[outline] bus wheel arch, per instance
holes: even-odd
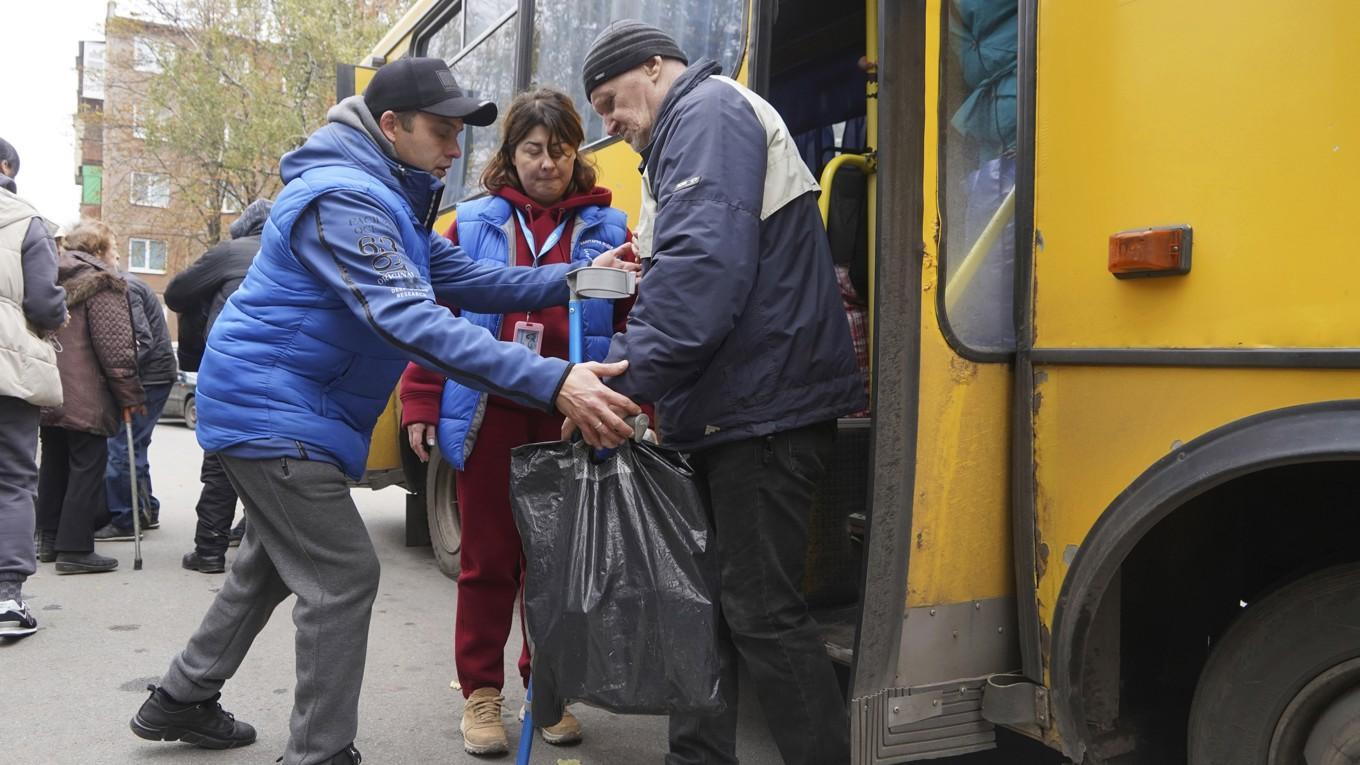
[[[1124,658],[1117,652],[1102,659],[1099,642],[1122,630],[1119,617],[1128,607],[1125,580],[1158,539],[1181,539],[1169,534],[1179,526],[1182,535],[1213,527],[1214,519],[1204,509],[1225,496],[1284,471],[1338,473],[1343,463],[1360,461],[1360,401],[1346,400],[1304,405],[1262,413],[1222,426],[1169,453],[1138,477],[1105,509],[1081,545],[1065,577],[1051,631],[1049,661],[1053,714],[1066,754],[1076,762],[1117,762],[1121,739],[1130,748],[1134,737],[1111,726],[1103,742],[1098,735],[1100,720],[1109,723],[1122,712],[1124,690],[1117,680]],[[1194,555],[1222,551],[1200,539],[1198,549],[1187,543],[1183,550],[1159,551],[1158,555],[1182,554],[1192,561]],[[1237,616],[1220,610],[1197,627],[1216,631],[1227,626],[1223,621]],[[1114,683],[1101,683],[1101,674],[1114,671]]]

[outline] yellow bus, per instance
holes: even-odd
[[[589,118],[589,147],[620,207],[637,211],[637,155],[603,135],[580,91],[579,63],[592,36],[612,18],[639,17],[671,30],[693,58],[710,57],[779,107],[821,179],[831,239],[871,322],[872,412],[847,420],[811,526],[806,587],[832,657],[844,668],[856,764],[912,762],[991,748],[999,725],[1044,742],[1079,763],[1282,765],[1353,762],[1360,751],[1360,470],[1360,260],[1350,216],[1360,205],[1360,2],[1269,3],[1084,0],[868,0],[866,4],[781,0],[421,0],[375,50],[369,66],[409,53],[448,58],[462,83],[501,103],[532,83],[566,89]],[[424,476],[407,461],[401,480],[423,495],[444,569],[457,569],[451,470],[437,464]],[[452,174],[446,207],[469,195],[496,128],[471,132],[463,172]],[[390,417],[376,434],[373,468],[401,472],[400,435]]]

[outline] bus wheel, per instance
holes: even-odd
[[[429,533],[434,556],[439,570],[449,578],[456,580],[460,572],[461,525],[456,496],[456,471],[451,464],[443,460],[437,446],[431,449],[427,472],[425,496]]]
[[[1360,564],[1346,564],[1305,576],[1249,605],[1213,650],[1201,676],[1192,705],[1188,739],[1190,765],[1352,765],[1360,762],[1360,625]]]

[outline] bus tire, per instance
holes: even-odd
[[[1360,726],[1354,723],[1360,709],[1360,599],[1360,562],[1325,569],[1298,579],[1250,604],[1214,647],[1200,677],[1191,708],[1188,732],[1189,765],[1294,765],[1304,762],[1333,765],[1360,762]],[[1306,761],[1304,751],[1314,754]]]
[[[430,449],[430,457],[426,474],[425,498],[430,541],[436,563],[440,571],[451,579],[457,580],[460,571],[461,535],[461,525],[456,496],[456,471],[451,464],[443,460],[437,446]]]

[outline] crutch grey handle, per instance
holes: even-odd
[[[624,418],[624,422],[633,428],[633,433],[632,440],[637,443],[643,443],[650,426],[650,421],[647,413],[638,413],[640,414],[629,416]]]

